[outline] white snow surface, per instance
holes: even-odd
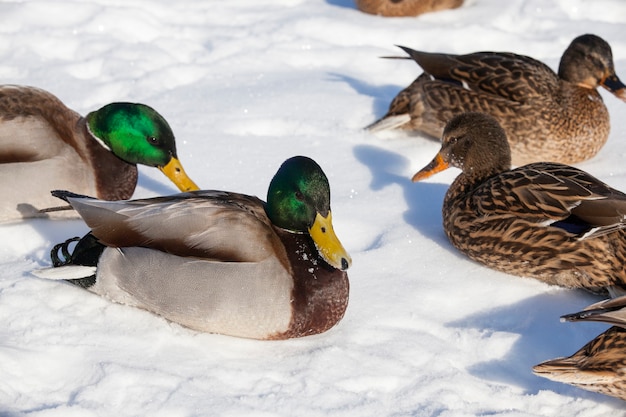
[[[404,55],[394,44],[430,51],[466,53],[484,50],[511,51],[532,56],[556,69],[562,52],[576,35],[595,33],[611,43],[618,75],[626,80],[626,1],[617,0],[467,0],[463,8],[412,18],[385,18],[359,13],[351,0],[231,0],[227,1],[165,0],[5,0],[0,2],[0,82],[31,85],[49,90],[82,115],[114,100],[148,103],[165,116],[177,136],[178,154],[188,174],[203,188],[237,191],[264,198],[270,179],[284,159],[299,154],[314,157],[330,178],[335,231],[352,256],[350,305],[342,322],[324,334],[289,341],[258,341],[195,332],[141,310],[112,303],[64,282],[37,279],[30,271],[50,265],[49,250],[56,243],[88,231],[80,220],[38,220],[0,225],[0,416],[29,416],[182,416],[625,416],[623,401],[533,376],[531,366],[544,360],[571,354],[609,326],[601,324],[560,323],[559,315],[576,311],[600,298],[581,291],[568,290],[492,271],[467,259],[449,244],[441,227],[441,199],[458,170],[450,170],[422,183],[410,183],[412,174],[431,160],[439,147],[437,141],[403,133],[376,136],[361,129],[384,113],[391,99],[421,72],[415,63],[407,60],[385,60],[379,56]],[[609,142],[595,158],[579,166],[619,189],[626,190],[626,104],[602,91],[613,121]],[[135,198],[176,193],[175,187],[156,169],[141,167]]]

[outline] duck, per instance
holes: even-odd
[[[51,251],[52,266],[34,271],[37,277],[65,280],[114,302],[147,310],[172,322],[197,331],[261,340],[279,340],[306,336],[325,332],[341,320],[347,308],[349,295],[348,269],[352,261],[334,232],[330,203],[330,190],[327,177],[315,161],[305,156],[296,156],[284,161],[269,184],[266,203],[254,196],[225,191],[203,190],[152,198],[121,201],[103,201],[65,191],[55,191],[54,195],[68,201],[92,230],[81,238],[73,238],[57,245]],[[77,241],[72,251],[68,247]]]
[[[626,260],[626,194],[611,187],[581,169],[563,164],[551,162],[538,162],[512,169],[509,143],[504,130],[495,118],[487,114],[468,112],[452,118],[444,129],[441,148],[432,161],[412,177],[413,182],[422,181],[450,167],[462,170],[446,191],[442,207],[443,229],[452,245],[471,259],[493,269],[514,275],[537,279],[551,285],[557,285],[569,288],[582,288],[598,294],[623,291],[626,284],[626,271],[623,266]]]
[[[463,0],[355,0],[358,10],[366,13],[388,17],[418,16],[424,13],[457,8],[463,4]]]
[[[569,357],[563,357],[545,361],[533,367],[533,372],[537,375],[555,381],[572,385],[590,391],[599,393],[626,400],[626,328],[614,326],[599,335]]]
[[[583,321],[602,322],[626,328],[626,295],[622,295],[610,294],[612,297],[608,299],[595,303],[587,307],[583,310],[579,312],[562,316],[560,320],[571,322]]]
[[[0,222],[16,221],[26,218],[55,216],[45,210],[59,204],[49,192],[56,189],[70,189],[77,193],[94,196],[106,200],[129,199],[134,192],[138,177],[137,164],[157,167],[182,191],[199,190],[198,186],[189,178],[177,156],[175,138],[167,121],[154,109],[144,104],[123,102],[110,103],[84,117],[69,108],[50,92],[32,86],[0,85],[0,177],[5,178],[0,187]],[[75,217],[75,213],[56,211],[56,217],[66,216]]]
[[[616,74],[610,45],[600,37],[592,34],[585,34],[575,38],[563,53],[557,73],[541,62],[530,57],[506,52],[479,52],[463,55],[423,52],[400,46],[424,71],[419,77],[392,100],[387,113],[380,119],[365,128],[370,131],[397,129],[420,132],[439,139],[446,123],[454,116],[464,112],[477,112],[488,113],[497,119],[508,135],[513,165],[518,166],[535,162],[555,162],[575,164],[595,156],[606,142],[610,131],[609,113],[597,88],[601,86],[626,102],[626,87]]]
[[[592,304],[579,312],[562,316],[561,321],[572,322],[585,321],[609,323],[613,326],[595,338],[569,357],[552,359],[533,366],[533,372],[537,375],[554,381],[566,383],[591,391],[600,393],[626,400],[626,295],[621,295]]]

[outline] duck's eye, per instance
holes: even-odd
[[[159,142],[158,138],[153,136],[148,136],[147,139],[148,142],[153,145],[157,145]]]
[[[295,196],[297,200],[302,201],[304,200],[304,196],[301,191],[299,191],[299,190],[295,192]]]

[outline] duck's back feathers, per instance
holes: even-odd
[[[553,94],[559,89],[558,75],[546,65],[530,57],[504,52],[479,52],[463,55],[423,52],[400,46],[426,73],[436,80],[452,84],[465,89],[488,94],[514,102],[524,103],[530,99]]]
[[[626,194],[612,188],[585,172],[574,167],[553,163],[534,163],[493,177],[476,187],[472,197],[473,203],[483,215],[489,216],[494,214],[514,216],[546,225],[567,227],[568,223],[573,227],[575,222],[578,230],[567,230],[575,234],[584,230],[585,238],[600,236],[626,226],[624,222],[626,213]]]
[[[164,197],[126,201],[106,201],[84,198],[67,198],[71,205],[76,209],[98,239],[108,246],[121,247],[146,246],[175,255],[195,257],[226,262],[258,262],[274,254],[282,247],[272,232],[272,226],[265,214],[263,202],[255,197],[221,191],[208,191],[207,190]],[[282,259],[286,257],[284,250],[279,253]]]

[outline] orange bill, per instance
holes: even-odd
[[[439,152],[434,159],[430,163],[415,174],[412,178],[412,182],[417,182],[424,179],[428,178],[433,175],[446,169],[449,168],[449,164],[446,162],[444,160]]]
[[[607,76],[603,81],[602,79],[601,85],[614,94],[615,96],[624,101],[626,101],[626,86],[621,81],[615,74],[612,74]]]

